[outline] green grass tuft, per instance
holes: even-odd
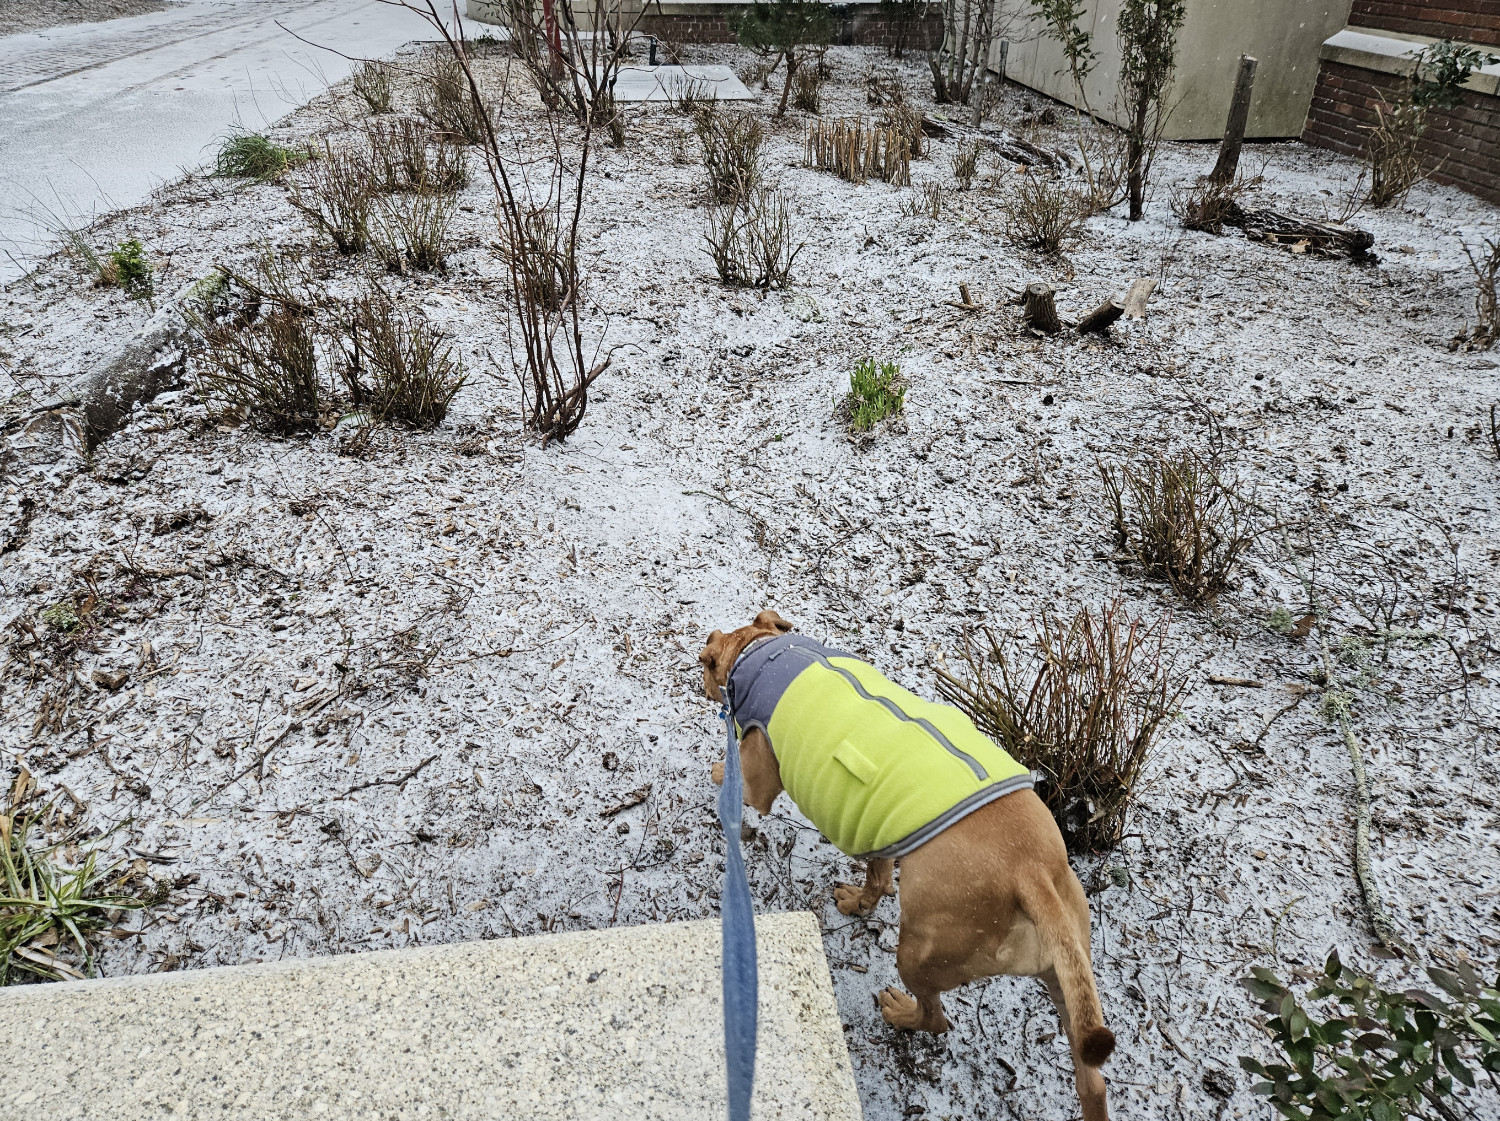
[[[238,133],[225,138],[218,152],[214,174],[221,177],[252,178],[262,182],[269,182],[278,178],[288,169],[304,162],[307,158],[305,153],[276,145],[264,136],[256,133]]]
[[[850,391],[846,400],[852,429],[857,432],[867,431],[880,421],[901,411],[904,403],[905,387],[896,385],[900,372],[899,366],[893,362],[876,363],[873,357],[865,357],[857,363],[850,377]]]
[[[112,869],[99,867],[98,836],[90,842],[81,828],[66,829],[51,845],[41,841],[45,819],[54,830],[58,821],[54,805],[49,803],[32,812],[15,805],[0,813],[0,986],[11,984],[27,974],[31,980],[75,980],[88,975],[94,959],[88,936],[111,924],[112,912],[145,906],[149,900],[122,893],[127,883]]]

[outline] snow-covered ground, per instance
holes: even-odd
[[[802,115],[774,128],[766,160],[806,240],[788,293],[724,290],[704,249],[701,169],[673,158],[687,120],[654,107],[636,111],[625,150],[596,152],[585,221],[589,337],[620,346],[574,439],[542,449],[520,429],[519,395],[506,358],[505,269],[483,177],[466,191],[448,274],[383,280],[453,336],[472,378],[432,433],[382,432],[366,457],[340,456],[335,435],[280,440],[217,421],[190,390],[162,397],[91,459],[8,459],[0,601],[8,659],[0,692],[3,761],[85,801],[117,852],[173,885],[169,905],[130,919],[98,963],[105,975],[715,915],[721,871],[708,769],[721,750],[714,708],[697,691],[701,640],[769,606],[932,696],[935,664],[959,656],[966,627],[1003,631],[1117,596],[1146,617],[1173,612],[1171,648],[1192,679],[1119,850],[1075,863],[1093,901],[1095,968],[1120,1049],[1105,1070],[1119,1117],[1266,1117],[1236,1059],[1266,1049],[1240,978],[1253,966],[1315,965],[1335,945],[1347,960],[1382,970],[1351,865],[1353,787],[1346,749],[1319,710],[1316,649],[1266,627],[1277,606],[1301,614],[1306,602],[1278,535],[1268,533],[1216,607],[1187,610],[1112,556],[1095,463],[1160,450],[1217,448],[1261,504],[1289,523],[1344,636],[1407,627],[1354,702],[1374,789],[1376,875],[1401,932],[1435,962],[1465,953],[1492,975],[1500,945],[1500,777],[1496,770],[1500,514],[1487,408],[1500,399],[1500,356],[1446,349],[1473,309],[1461,239],[1500,232],[1500,212],[1455,190],[1420,185],[1404,208],[1363,215],[1380,260],[1363,266],[1180,229],[1165,189],[1208,168],[1212,147],[1166,146],[1145,222],[1100,215],[1065,261],[1047,261],[1008,247],[997,205],[1014,169],[989,167],[972,193],[953,186],[950,141],[913,165],[913,182],[944,185],[942,219],[902,216],[903,189],[852,184],[801,167]],[[898,1036],[883,1024],[870,995],[895,981],[896,902],[864,921],[838,915],[829,889],[856,871],[783,801],[746,845],[759,909],[818,913],[867,1117],[1071,1118],[1077,1111],[1065,1045],[1039,984],[1005,977],[949,995],[947,1038]],[[99,225],[99,245],[139,236],[162,268],[161,289],[271,248],[306,258],[333,296],[350,296],[373,259],[338,259],[287,201],[286,188],[190,177]],[[0,299],[0,354],[14,411],[94,360],[148,313],[57,259]],[[1293,142],[1247,147],[1260,204],[1321,218],[1355,178],[1356,164]],[[1094,340],[1022,333],[1012,296],[1033,278],[1057,283],[1062,312],[1078,314],[1145,275],[1161,279],[1147,318]],[[898,360],[910,385],[904,422],[851,442],[836,406],[863,354]],[[12,624],[89,588],[116,614],[94,652],[53,660]],[[837,48],[823,112],[867,112],[860,77],[882,55]],[[283,122],[282,141],[334,127],[355,105],[337,91]],[[996,122],[1014,128],[1042,100],[1012,88]],[[1239,1088],[1223,1110],[1202,1081],[1225,1070]],[[95,670],[131,675],[116,693],[92,683]],[[1208,674],[1260,680],[1262,688],[1214,686]],[[1066,145],[1069,133],[1042,125],[1031,139]],[[983,310],[952,308],[964,281]],[[921,66],[905,64],[909,89],[925,94]],[[734,50],[702,50],[695,61],[737,61]]]

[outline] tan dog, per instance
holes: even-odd
[[[973,980],[998,975],[1036,976],[1044,982],[1070,1042],[1084,1121],[1108,1121],[1104,1080],[1097,1069],[1113,1052],[1116,1040],[1104,1023],[1090,961],[1090,915],[1085,893],[1070,866],[1062,836],[1044,803],[1029,789],[1021,789],[984,805],[901,858],[900,929],[896,968],[911,996],[892,986],[877,995],[883,1018],[895,1028],[940,1033],[948,1029],[940,994]],[[765,610],[751,624],[726,634],[714,630],[701,654],[706,696],[718,702],[737,658],[758,638],[784,634],[793,628],[774,611]],[[745,734],[740,750],[746,803],[765,815],[783,789],[778,762],[763,731],[754,727]],[[839,910],[846,915],[869,915],[883,895],[895,895],[893,859],[871,859],[863,887],[840,883],[833,892]],[[713,780],[722,784],[724,763],[714,765]]]

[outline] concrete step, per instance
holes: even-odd
[[[703,1121],[725,1113],[718,920],[478,942],[88,981],[0,989],[0,1117],[136,1121],[150,1117],[209,1117],[231,1121],[389,1119],[643,1118]],[[860,1108],[816,919],[805,911],[757,918],[760,983],[759,1052],[753,1113],[759,1119],[858,1121]]]

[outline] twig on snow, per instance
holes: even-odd
[[[1371,800],[1361,747],[1349,721],[1347,712],[1341,706],[1325,705],[1325,711],[1333,716],[1349,754],[1355,786],[1356,808],[1355,844],[1355,869],[1374,931],[1386,949],[1402,957],[1411,957],[1411,950],[1397,932],[1387,912],[1371,867],[1369,839],[1371,820]],[[1316,628],[1324,678],[1323,685],[1324,697],[1328,697],[1336,680],[1326,632],[1326,618],[1313,583],[1306,573],[1300,559],[1293,551],[1284,526],[1281,531],[1283,546],[1294,565],[1305,592],[1311,612],[1317,619]]]

